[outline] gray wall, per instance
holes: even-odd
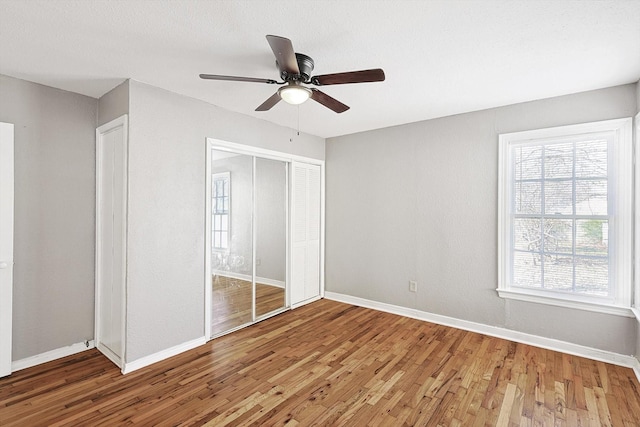
[[[129,114],[129,84],[128,80],[122,83],[104,95],[98,100],[98,104],[97,127],[105,124],[125,114]]]
[[[465,114],[329,139],[326,148],[327,181],[326,210],[326,290],[406,307],[629,355],[636,351],[636,323],[634,319],[499,298],[497,292],[497,243],[498,134],[509,132],[632,116],[636,110],[636,89],[634,84]],[[408,291],[408,280],[418,280],[418,294]]]
[[[130,110],[129,123],[129,198],[127,344],[126,362],[131,362],[140,358],[203,336],[204,332],[204,289],[205,159],[205,138],[210,137],[324,160],[324,139],[301,134],[290,143],[291,130],[258,119],[227,111],[212,105],[137,82],[129,81]]]
[[[13,328],[13,360],[18,360],[94,338],[94,325],[95,128],[97,109],[97,100],[84,96],[5,76],[0,75],[0,121],[15,123],[15,220]]]

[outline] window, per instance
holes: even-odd
[[[500,135],[499,250],[499,295],[504,297],[626,315],[630,315],[632,280],[632,168],[631,119],[620,119],[601,122],[505,134]]]
[[[214,250],[225,251],[229,249],[230,221],[230,172],[220,173],[212,174],[212,244]]]

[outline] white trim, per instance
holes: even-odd
[[[95,348],[95,344],[94,340],[90,340],[83,342],[77,343],[64,347],[45,352],[40,354],[15,361],[12,362],[12,369],[14,372],[20,370],[28,368],[55,360],[82,352],[91,349]]]
[[[500,297],[546,303],[555,305],[619,315],[630,316],[633,292],[633,267],[628,260],[633,259],[633,169],[631,160],[632,146],[632,118],[622,118],[603,121],[501,134],[499,136],[498,219],[498,293]],[[543,290],[531,290],[511,287],[509,280],[510,257],[512,252],[511,241],[511,218],[510,211],[511,203],[509,161],[509,148],[512,143],[525,144],[546,139],[565,139],[576,135],[614,133],[616,147],[610,158],[613,172],[609,178],[615,194],[615,216],[611,219],[610,226],[616,242],[610,247],[611,259],[616,264],[611,266],[613,293],[610,303],[604,298],[598,301],[596,297],[575,294],[575,300],[570,302],[563,295]],[[531,296],[525,300],[527,294]]]
[[[324,298],[325,290],[325,191],[326,187],[325,178],[325,168],[321,166],[320,171],[320,210],[320,261],[319,271],[320,275],[320,298]]]
[[[319,300],[323,298],[323,296],[314,296],[314,297],[301,301],[291,305],[291,308],[292,310],[308,304]],[[327,298],[330,299],[332,298]]]
[[[0,377],[11,374],[12,368],[12,322],[13,318],[12,309],[14,281],[13,277],[14,255],[14,125],[10,123],[0,122],[0,181],[0,262],[6,265],[0,270],[0,316]]]
[[[132,362],[125,363],[121,373],[126,374],[164,360],[184,352],[195,348],[207,343],[207,339],[203,336],[169,348],[161,351],[138,359]]]
[[[212,265],[211,261],[212,251],[212,214],[211,216],[212,204],[211,196],[212,194],[212,184],[211,145],[207,138],[205,145],[205,228],[205,242],[204,253],[205,257],[204,282],[205,295],[204,306],[204,335],[207,339],[211,339],[212,299]]]
[[[257,251],[257,221],[256,208],[257,204],[256,193],[257,193],[256,188],[257,162],[256,157],[252,155],[251,198],[251,224],[252,252],[251,256],[252,261],[251,265],[252,269],[251,278],[251,311],[252,323],[255,323],[256,319],[256,298],[257,300],[256,283],[257,259],[256,255]]]
[[[118,355],[109,348],[100,342],[95,343],[95,348],[99,351],[119,368],[122,370],[124,362],[124,360]]]
[[[499,338],[578,356],[626,367],[633,368],[640,381],[640,362],[633,356],[629,356],[581,345],[512,330],[459,319],[408,308],[332,292],[325,292],[325,298],[336,301],[381,311],[442,325]]]
[[[577,309],[613,315],[629,317],[635,317],[631,308],[622,306],[606,305],[596,302],[583,301],[571,298],[572,294],[565,298],[559,295],[551,297],[547,294],[543,294],[537,295],[529,291],[521,291],[515,288],[509,289],[496,289],[500,297],[522,301],[538,303],[568,308]]]
[[[634,269],[635,283],[634,302],[633,306],[635,307],[634,313],[640,322],[640,112],[635,116],[634,149],[635,154],[633,167],[635,175],[635,258]],[[637,343],[636,348],[640,348],[640,343]],[[640,359],[640,354],[635,355]],[[638,334],[638,339],[640,339],[640,334]],[[638,101],[640,104],[640,99]]]
[[[275,160],[285,161],[289,162],[296,161],[324,166],[325,162],[326,161],[287,153],[238,143],[231,142],[214,138],[206,137],[207,146],[217,150],[232,152],[238,154],[242,154]]]

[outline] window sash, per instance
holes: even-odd
[[[631,307],[631,266],[628,261],[632,246],[631,231],[632,170],[631,159],[631,119],[618,119],[608,121],[504,134],[499,135],[499,261],[498,293],[502,297],[520,299],[593,310],[628,315],[628,310],[619,310],[614,307]],[[544,220],[561,219],[571,221],[573,267],[575,271],[575,258],[601,260],[602,256],[577,251],[578,244],[576,222],[582,220],[606,220],[609,268],[609,293],[606,297],[554,289],[523,288],[513,284],[513,264],[515,253],[540,253],[516,250],[514,225],[517,220],[528,218]],[[606,187],[608,196],[606,212],[595,210],[596,214],[585,215],[585,209],[579,210],[576,201],[576,186],[583,182],[604,180],[603,171],[585,166],[576,173],[576,163],[579,159],[576,155],[576,145],[585,140],[593,141],[607,139]],[[544,194],[541,194],[540,211],[533,212],[516,212],[516,185],[538,183],[544,188],[543,182],[571,182],[572,196],[571,212],[557,213],[545,213]],[[515,176],[515,148],[543,146],[563,148],[560,144],[573,144],[572,171],[571,176],[555,176],[546,173],[543,167],[537,176],[535,161],[527,166],[529,174]],[[601,309],[604,305],[615,309]],[[557,253],[547,251],[548,256]],[[542,154],[541,161],[546,158]],[[574,279],[572,289],[576,285]]]

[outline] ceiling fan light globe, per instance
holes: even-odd
[[[278,91],[279,96],[280,95],[281,99],[290,104],[294,105],[298,105],[303,103],[310,98],[311,94],[312,94],[311,90],[302,86],[293,85],[281,87]]]

